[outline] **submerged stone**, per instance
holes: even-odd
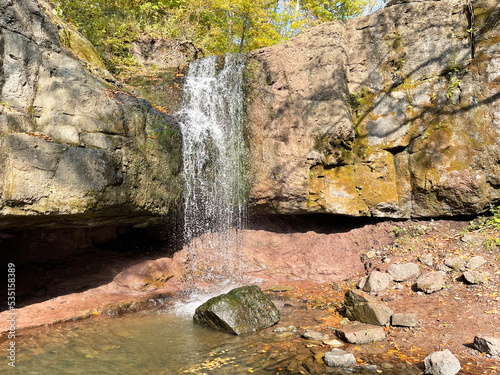
[[[266,296],[258,286],[246,286],[244,287],[236,288],[225,294],[220,295],[209,300],[197,308],[193,318],[194,322],[214,329],[233,333],[237,335],[254,332],[267,328],[277,323],[281,317],[279,311],[267,295]]]

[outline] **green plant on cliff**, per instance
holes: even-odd
[[[448,83],[448,87],[446,96],[449,102],[454,96],[456,91],[460,84],[460,79],[455,76],[452,76],[449,81]]]

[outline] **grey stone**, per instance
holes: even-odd
[[[388,267],[388,273],[393,277],[394,281],[400,282],[416,277],[420,274],[420,268],[417,264],[413,263],[409,263],[405,264],[394,264]]]
[[[292,333],[297,332],[297,327],[292,325],[291,326],[283,327],[278,327],[273,330],[273,332],[278,333]]]
[[[336,329],[336,335],[342,340],[352,344],[364,344],[381,341],[384,341],[386,338],[384,327],[373,325],[360,324],[356,324]]]
[[[324,354],[324,361],[327,366],[334,367],[349,367],[356,366],[357,362],[353,354],[337,348],[335,348],[328,352]]]
[[[474,256],[467,262],[466,267],[470,269],[476,269],[482,266],[486,263],[486,260],[481,256]]]
[[[482,237],[471,233],[467,233],[462,237],[462,241],[469,244],[476,246],[481,246],[486,241]]]
[[[354,289],[350,289],[346,292],[345,297],[345,304],[349,306],[352,306],[360,303],[373,302],[377,302],[376,298],[375,298],[371,296],[367,293],[363,291]]]
[[[428,253],[429,254],[424,254],[419,256],[418,258],[421,263],[429,267],[433,267],[434,263],[432,254]]]
[[[376,293],[385,290],[389,287],[391,280],[391,275],[377,271],[373,271],[368,277],[364,286],[363,285],[363,290],[367,292],[372,292]]]
[[[377,325],[386,325],[390,320],[392,314],[392,310],[384,304],[376,302],[368,302],[346,307],[346,316],[351,320],[356,320],[365,323]]]
[[[442,351],[435,352],[427,356],[424,360],[425,370],[425,374],[436,375],[454,375],[460,371],[461,367],[460,363],[456,357],[447,349]]]
[[[393,311],[384,304],[379,302],[367,293],[363,291],[354,289],[351,289],[346,292],[344,302],[346,309],[346,316],[351,320],[356,320],[365,323],[377,325],[384,325],[388,323]]]
[[[392,315],[391,320],[391,325],[396,326],[411,327],[415,327],[417,324],[417,318],[416,314],[411,313],[407,314],[396,313]]]
[[[363,277],[359,280],[357,284],[357,288],[362,289],[363,289],[366,284],[367,277],[365,276]]]
[[[471,284],[475,284],[484,283],[485,281],[486,274],[474,270],[464,271],[463,275],[467,282]]]
[[[450,256],[445,258],[444,260],[444,264],[449,267],[455,270],[463,270],[465,266],[465,261],[461,256],[455,255],[457,256]]]
[[[421,276],[416,280],[417,288],[422,291],[429,294],[440,290],[444,287],[446,274],[440,270],[435,272],[431,272]]]
[[[227,293],[220,295],[209,300],[197,308],[193,317],[194,322],[215,329],[225,331],[239,335],[258,331],[271,326],[278,322],[280,318],[280,312],[266,294],[257,286],[248,286],[234,289]]]
[[[499,338],[480,336],[475,336],[474,339],[473,345],[475,349],[482,353],[485,353],[494,356],[500,356],[500,340]]]

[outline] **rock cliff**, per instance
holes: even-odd
[[[417,1],[392,0],[387,7],[367,17],[323,24],[285,43],[250,53],[246,72],[248,149],[251,176],[250,203],[257,213],[299,214],[325,213],[355,216],[400,217],[429,217],[478,213],[500,197],[500,47],[499,6],[495,0],[480,0],[470,3],[460,0]],[[102,65],[93,48],[76,30],[50,20],[36,0],[0,0],[0,202],[1,226],[19,225],[18,217],[107,217],[113,222],[153,215],[164,215],[180,200],[181,138],[174,119],[144,99],[126,93]],[[154,101],[154,89],[136,92]],[[171,91],[167,100],[175,104],[178,93]],[[171,76],[183,76],[175,68]]]
[[[107,83],[114,79],[105,69],[92,46],[78,32],[53,23],[35,0],[0,0],[0,213],[3,217],[0,227],[10,225],[9,218],[44,215],[72,215],[85,214],[87,219],[97,215],[111,217],[116,222],[121,217],[129,219],[146,214],[164,215],[180,199],[181,141],[179,130],[171,117],[157,110],[147,101],[125,93],[118,87]]]
[[[402,217],[429,217],[477,213],[500,197],[500,25],[500,8],[496,0],[480,0],[468,4],[464,1],[428,1],[396,0],[374,14],[349,21],[323,24],[283,44],[251,52],[248,68],[248,132],[252,181],[250,200],[258,212],[287,214],[328,213],[355,216]]]

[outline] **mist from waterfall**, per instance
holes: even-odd
[[[219,56],[213,56],[191,63],[186,78],[184,88],[184,101],[180,113],[183,138],[184,188],[184,229],[185,241],[188,245],[188,256],[189,272],[191,276],[208,280],[219,280],[226,279],[237,272],[237,256],[234,249],[238,247],[238,229],[242,228],[246,219],[245,145],[243,128],[244,102],[243,83],[244,55],[228,54],[225,59]],[[202,251],[204,255],[202,261],[199,255]],[[208,259],[205,252],[211,252]]]

